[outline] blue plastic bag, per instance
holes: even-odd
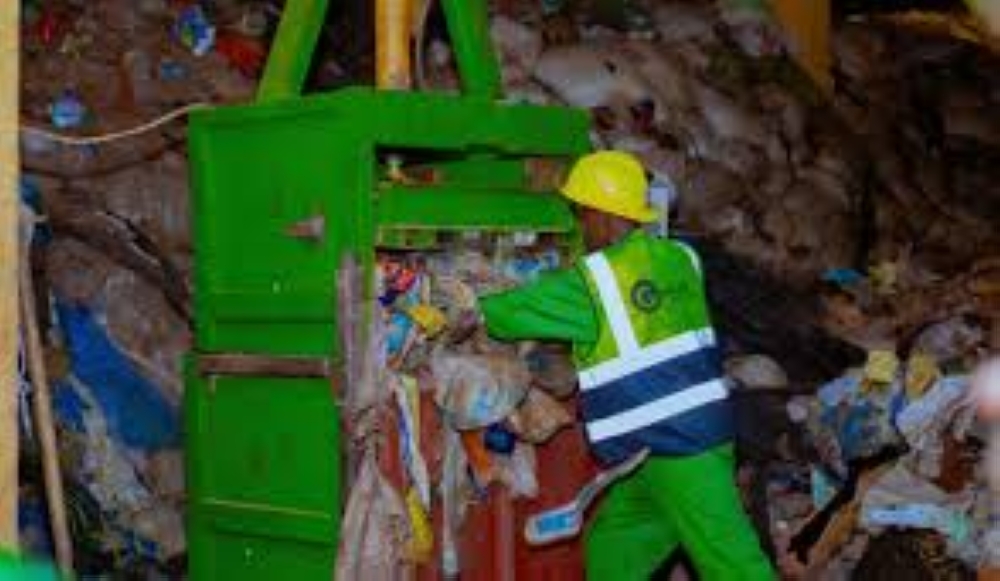
[[[105,416],[110,437],[134,449],[155,450],[178,445],[180,440],[178,411],[156,386],[137,372],[133,364],[114,344],[87,307],[57,302],[57,312],[70,356],[73,375],[91,389]],[[72,405],[68,400],[62,403]]]

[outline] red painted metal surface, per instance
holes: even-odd
[[[552,440],[536,448],[538,464],[539,496],[533,499],[512,499],[507,491],[497,484],[492,487],[486,500],[470,507],[458,539],[462,581],[576,581],[584,579],[584,563],[581,539],[545,547],[533,547],[527,544],[523,535],[524,524],[529,515],[563,503],[574,497],[579,489],[597,473],[597,468],[590,456],[582,430],[578,424],[557,434]],[[422,448],[432,474],[440,474],[440,462],[443,452],[439,420],[431,397],[426,393],[422,399]],[[441,513],[440,502],[436,502],[433,518],[436,544],[432,561],[418,567],[416,578],[421,581],[433,581],[443,578],[440,566]],[[389,433],[382,454],[382,466],[390,480],[399,486],[405,481],[399,455],[397,434]],[[575,417],[575,404],[569,403],[572,408]]]
[[[590,454],[581,428],[576,424],[573,428],[562,432],[538,450],[540,492],[538,498],[524,501],[518,506],[518,548],[516,556],[517,580],[571,581],[584,579],[584,565],[582,539],[545,547],[532,547],[525,542],[523,534],[524,521],[532,514],[564,503],[573,498],[581,487],[597,474],[598,469]]]

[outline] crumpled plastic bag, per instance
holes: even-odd
[[[928,355],[934,358],[939,364],[944,365],[963,356],[975,346],[982,342],[983,336],[982,330],[969,323],[962,317],[955,317],[929,326],[918,335],[914,342],[912,351]]]
[[[510,456],[494,455],[500,481],[509,489],[513,498],[533,498],[537,496],[539,489],[539,485],[537,477],[537,462],[534,447],[519,442]]]
[[[779,26],[775,22],[767,4],[761,0],[719,0],[718,6],[722,21],[729,29],[729,34],[745,53],[756,58],[779,54],[784,47],[786,41]]]
[[[733,379],[741,386],[747,389],[780,389],[788,387],[789,379],[784,369],[773,359],[767,356],[758,354],[739,356],[730,358],[725,361],[725,368],[727,376]]]
[[[543,443],[548,440],[561,429],[572,424],[572,418],[563,406],[545,392],[538,389],[531,389],[521,406],[516,409],[508,418],[508,423],[512,431],[525,441],[535,444]]]
[[[868,353],[868,358],[865,365],[864,372],[865,383],[869,386],[878,385],[884,386],[892,383],[898,375],[900,364],[899,359],[895,352],[888,350],[873,350]]]
[[[476,309],[478,302],[475,291],[458,277],[447,275],[435,275],[432,280],[430,299],[432,304],[445,306],[446,315],[449,315],[449,323],[453,324],[452,318],[458,314]]]
[[[90,386],[71,375],[63,379],[56,392],[56,415],[64,430],[60,444],[60,453],[69,458],[76,478],[86,484],[87,491],[97,503],[108,522],[100,532],[101,546],[108,550],[129,551],[134,542],[140,542],[150,551],[145,555],[164,561],[183,553],[186,548],[180,502],[170,499],[170,487],[177,484],[151,478],[155,471],[141,472],[145,457],[128,448],[112,436],[107,418]],[[159,455],[171,454],[177,460],[176,451],[164,450]],[[146,463],[146,468],[152,467],[153,463]]]
[[[506,417],[522,402],[527,393],[531,377],[524,362],[516,357],[501,353],[459,355],[442,352],[436,352],[431,361],[432,371],[438,383],[435,401],[443,411],[448,423],[456,430],[471,430],[481,428],[497,422]]]
[[[369,309],[376,309],[376,305],[367,303],[363,298],[361,274],[355,260],[346,256],[337,275],[338,303],[338,319],[340,323],[340,337],[343,347],[345,363],[344,403],[349,419],[355,420],[388,399],[390,394],[379,372],[386,368],[387,347],[389,332],[386,321],[378,316],[371,316],[366,328],[364,313]],[[366,433],[372,426],[356,424],[351,427],[356,435]]]
[[[400,445],[403,462],[411,484],[417,490],[417,496],[425,509],[429,509],[431,502],[431,492],[430,477],[425,459],[422,454],[421,435],[422,437],[419,388],[416,379],[408,376],[393,375],[389,378],[396,401],[398,414],[397,425],[399,432]]]
[[[933,357],[919,353],[912,353],[908,359],[905,380],[906,396],[912,401],[924,395],[928,389],[932,387],[941,376],[941,371]]]
[[[968,378],[961,376],[950,376],[938,381],[930,391],[903,409],[898,415],[896,421],[897,426],[910,445],[915,447],[919,445],[919,437],[923,434],[931,432],[939,432],[934,428],[943,428],[950,420],[958,406],[963,403],[968,392]]]
[[[490,28],[490,36],[496,47],[503,64],[502,71],[505,83],[511,83],[524,81],[528,79],[543,49],[543,39],[540,31],[505,16],[499,15],[492,18]]]
[[[928,478],[937,478],[940,473],[942,458],[944,454],[944,433],[956,418],[956,415],[963,406],[967,407],[968,381],[966,377],[950,376],[939,380],[926,394],[903,409],[896,418],[896,426],[913,451],[912,456],[919,474]]]
[[[885,473],[867,490],[861,506],[860,525],[867,529],[876,532],[886,527],[896,527],[935,530],[947,539],[949,553],[961,559],[976,559],[973,543],[969,542],[973,532],[972,523],[968,515],[974,500],[973,495],[968,493],[948,494],[933,484],[917,476],[900,463]]]
[[[834,439],[844,462],[859,458],[869,457],[888,447],[898,445],[900,438],[892,421],[896,412],[905,400],[901,380],[895,381],[883,389],[872,391],[863,391],[864,381],[859,372],[852,371],[821,387],[817,394],[819,405],[816,421],[810,421],[809,427],[812,437],[819,441]],[[835,466],[841,463],[834,461]]]
[[[460,573],[461,563],[457,542],[458,533],[466,516],[471,494],[467,472],[469,466],[460,433],[446,429],[445,454],[442,469],[442,477],[439,485],[442,507],[441,550],[441,568],[445,578],[455,577]]]
[[[339,581],[395,581],[402,578],[405,558],[405,552],[411,534],[406,506],[402,498],[379,471],[373,452],[368,452],[362,460],[357,477],[353,485],[342,523],[335,578]]]

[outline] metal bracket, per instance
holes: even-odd
[[[325,235],[326,227],[325,215],[315,215],[291,224],[286,228],[285,233],[290,237],[306,241],[318,243],[322,241]]]
[[[202,376],[282,377],[287,378],[332,378],[336,363],[327,358],[294,356],[279,356],[226,353],[208,355],[200,354],[195,356],[197,373]]]

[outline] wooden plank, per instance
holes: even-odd
[[[19,14],[20,2],[3,0],[0,4],[0,546],[11,548],[17,547],[18,453],[18,382],[17,371],[18,335],[18,181],[19,161],[18,154],[19,70]]]
[[[832,62],[831,29],[831,0],[771,0],[772,7],[777,18],[785,30],[791,42],[792,55],[796,60],[817,84],[826,91],[833,91],[833,81],[831,72]]]
[[[70,576],[73,571],[73,552],[66,510],[66,502],[59,462],[59,455],[52,409],[51,391],[44,359],[44,353],[37,318],[37,306],[30,265],[30,241],[22,244],[21,265],[19,276],[21,313],[23,325],[24,348],[32,389],[32,399],[35,432],[40,445],[43,473],[50,518],[50,525],[54,542],[56,559],[61,571]]]

